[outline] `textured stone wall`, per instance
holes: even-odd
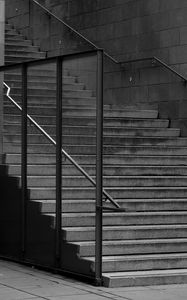
[[[64,19],[76,29],[99,46],[104,48],[107,52],[122,62],[131,59],[154,56],[163,60],[178,71],[187,76],[187,0],[94,0],[41,0],[40,2],[45,5],[55,14],[59,17]],[[146,63],[127,64],[123,69],[108,62],[106,63],[105,74],[105,101],[109,103],[124,104],[128,106],[134,105],[145,108],[158,108],[161,117],[170,117],[172,126],[180,126],[183,130],[183,134],[187,134],[187,89],[176,76],[150,62]],[[64,29],[55,23],[49,26],[49,21],[46,16],[42,18],[38,16],[32,17],[33,12],[31,9],[31,19],[28,18],[28,9],[27,1],[19,0],[15,0],[13,5],[11,0],[7,0],[8,16],[10,21],[18,25],[20,29],[34,37],[36,43],[41,43],[42,48],[47,49],[50,55],[61,53],[64,43],[76,51],[78,49],[84,49],[85,45],[79,44],[75,40],[75,36],[70,34]],[[18,11],[14,7],[22,2]],[[28,21],[29,19],[32,30],[28,29]],[[23,20],[20,19],[20,14],[23,14]]]
[[[3,65],[4,63],[4,0],[0,0],[0,65]],[[0,73],[0,110],[0,163],[2,162],[3,144],[2,134],[3,130],[3,89],[2,85],[3,79],[3,75],[4,74]]]

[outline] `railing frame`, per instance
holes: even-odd
[[[63,62],[64,58],[69,56],[86,54],[82,52],[79,54],[75,54],[59,56],[51,58],[25,62],[4,66],[0,66],[0,72],[17,68],[21,69],[22,79],[22,108],[10,95],[10,88],[5,82],[4,84],[7,89],[7,97],[21,112],[21,163],[22,202],[22,238],[21,242],[22,256],[22,261],[26,260],[26,246],[27,224],[27,203],[28,199],[27,178],[27,149],[28,145],[27,136],[27,124],[29,120],[52,144],[56,146],[56,213],[55,248],[55,270],[59,269],[61,265],[61,242],[62,198],[62,154],[80,170],[84,174],[85,171],[78,165],[74,161],[62,148],[62,94],[63,88],[62,84],[63,76],[62,78]],[[27,112],[27,74],[29,66],[44,64],[50,62],[56,62],[56,72],[57,76],[56,87],[56,141],[49,136],[45,131]],[[95,193],[96,197],[95,208],[96,219],[95,228],[96,235],[95,242],[95,257],[96,259],[95,284],[100,285],[102,284],[102,225],[103,203],[103,196],[107,197],[108,193],[103,190],[102,172],[103,166],[103,49],[97,50],[99,49],[86,52],[87,53],[97,53],[97,85],[96,108],[96,184],[91,177],[91,183],[94,183],[96,188]],[[119,205],[115,205],[116,209],[118,209]]]
[[[102,194],[103,186],[103,51],[97,51],[97,88],[96,119],[96,177],[96,202],[95,237],[95,279],[96,285],[101,286],[102,284],[102,240],[103,218],[103,212],[102,208],[103,204],[102,198],[103,192]]]
[[[62,57],[58,57],[56,61],[56,88],[57,92],[56,97],[56,228],[55,249],[56,267],[60,267],[61,261],[61,239],[62,233],[61,235],[62,221],[62,103],[63,81],[62,77],[63,63],[63,59]]]
[[[27,64],[23,64],[21,69],[22,75],[22,101],[21,122],[21,134],[22,138],[21,149],[21,171],[22,201],[22,255],[23,259],[25,258],[26,250],[26,245],[27,225],[27,199],[28,195],[27,186]]]

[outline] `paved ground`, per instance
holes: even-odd
[[[111,289],[107,288],[94,287],[74,280],[68,279],[58,275],[54,275],[34,269],[18,265],[10,262],[0,261],[0,300],[27,300],[25,299],[40,300],[44,299],[47,300],[104,300],[111,299],[118,300],[122,299],[131,300],[187,300],[187,285],[179,285],[161,286],[126,288],[115,288]]]

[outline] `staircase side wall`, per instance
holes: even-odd
[[[187,1],[183,0],[179,1],[173,0],[139,0],[135,1],[117,0],[100,0],[96,1],[80,0],[41,0],[40,2],[45,5],[59,17],[67,20],[67,22],[92,41],[96,43],[99,47],[103,47],[106,51],[121,61],[143,57],[157,56],[176,69],[187,76]],[[111,64],[108,63],[105,72],[105,101],[109,103],[132,105],[142,108],[158,108],[160,117],[167,117],[171,119],[171,126],[180,126],[182,129],[182,134],[187,136],[187,88],[182,85],[180,80],[169,72],[164,69],[150,63],[127,64],[123,70]],[[19,0],[12,1],[6,0],[8,19],[20,29],[23,33],[32,35],[33,32],[38,32],[37,37],[34,39],[37,44],[43,37],[42,47],[46,48],[51,55],[60,53],[62,49],[62,45],[58,25],[54,26],[50,35],[50,29],[49,24],[44,22],[48,19],[36,18],[32,19],[32,10],[30,20],[28,17],[29,6],[27,1]],[[32,20],[32,29],[31,31],[28,22]],[[67,44],[73,41],[67,37]],[[19,18],[22,13],[23,18]],[[36,26],[37,30],[33,30]]]
[[[5,18],[4,7],[5,2],[4,0],[0,0],[0,65],[3,65],[4,63],[4,16]],[[3,144],[2,136],[3,124],[3,88],[1,83],[0,88],[0,163],[2,162]],[[3,75],[4,74],[0,73],[0,81],[2,84],[3,80]]]

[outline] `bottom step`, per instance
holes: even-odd
[[[103,273],[103,285],[106,287],[122,287],[143,286],[158,285],[179,284],[183,284],[187,283],[187,269],[173,269],[171,270],[163,270],[143,271],[123,272],[107,273]]]

